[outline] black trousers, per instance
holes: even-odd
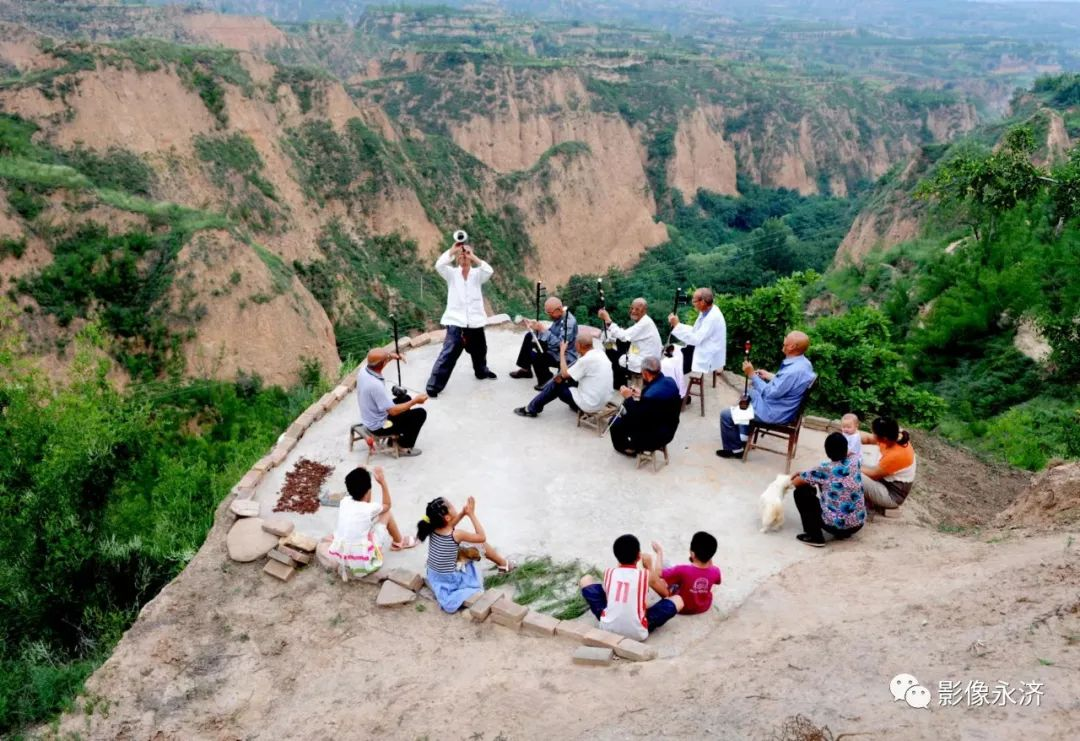
[[[559,359],[557,355],[545,347],[543,354],[537,348],[533,333],[529,332],[525,334],[516,362],[517,366],[524,369],[530,369],[536,376],[538,384],[545,384],[553,378],[554,374],[550,368],[559,368]]]
[[[811,539],[820,542],[824,540],[823,531],[829,533],[838,539],[844,539],[853,535],[861,529],[861,524],[854,528],[844,529],[822,523],[822,512],[816,487],[809,485],[797,486],[794,492],[794,500],[801,518],[803,530]]]
[[[688,345],[683,348],[683,371],[684,375],[692,372],[693,355],[694,355],[695,346]]]
[[[482,378],[488,371],[486,360],[487,345],[484,328],[464,328],[453,326],[447,326],[443,345],[434,365],[426,386],[427,392],[437,394],[445,388],[457,361],[463,351],[470,355],[475,376]]]
[[[616,341],[615,347],[610,349],[605,349],[605,353],[612,365],[613,379],[613,389],[617,390],[627,383],[629,378],[629,373],[619,360],[629,352],[630,342]]]
[[[421,429],[426,420],[427,414],[424,408],[414,407],[402,413],[388,418],[392,423],[391,427],[373,431],[374,435],[382,436],[396,433],[399,437],[399,445],[404,448],[412,448],[415,444]]]

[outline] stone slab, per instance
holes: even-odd
[[[430,344],[432,340],[430,333],[423,333],[411,338],[411,348],[418,348]]]
[[[376,586],[380,586],[383,582],[387,580],[387,572],[380,570],[376,571],[365,575],[358,580],[362,583]]]
[[[487,590],[469,609],[470,615],[474,621],[481,622],[487,618],[491,611],[492,606],[504,597],[504,592],[493,590]]]
[[[416,598],[416,593],[388,580],[383,583],[376,600],[377,605],[383,607],[390,607],[403,605],[413,602]]]
[[[490,616],[490,621],[495,624],[509,628],[515,631],[520,630],[521,624],[521,620],[504,614],[497,614],[492,612]],[[499,602],[505,602],[509,600],[502,600]]]
[[[650,661],[656,659],[658,655],[658,651],[655,646],[651,646],[641,642],[627,638],[624,638],[614,649],[617,656],[633,661]]]
[[[357,382],[357,371],[354,371],[345,376],[342,380],[341,385],[345,386],[350,392],[356,388]]]
[[[295,568],[275,560],[268,560],[262,571],[280,580],[287,582],[292,578],[295,572]]]
[[[264,521],[257,517],[239,519],[235,522],[226,537],[226,546],[230,558],[239,562],[252,562],[264,556],[277,545],[277,537],[264,531],[262,527]]]
[[[464,607],[468,608],[473,606],[479,599],[483,597],[484,593],[483,591],[478,591],[473,594],[465,599],[463,603]]]
[[[432,343],[436,343],[441,345],[445,340],[446,336],[446,329],[440,329],[438,330],[434,330],[429,333],[432,341]]]
[[[573,663],[581,665],[591,665],[604,666],[612,664],[613,650],[609,648],[604,648],[581,646],[573,653]]]
[[[560,621],[549,615],[531,610],[523,619],[521,624],[523,632],[538,635],[544,635],[549,636],[554,635],[556,628]]]
[[[268,455],[259,460],[253,465],[251,470],[258,471],[264,473],[273,467],[274,467],[271,457]]]
[[[332,393],[335,399],[339,402],[344,398],[350,393],[349,387],[343,384],[340,384],[333,389]]]
[[[318,542],[315,538],[302,534],[294,530],[286,535],[280,544],[299,550],[310,553],[315,552]]]
[[[306,553],[279,543],[278,547],[275,550],[284,554],[295,562],[300,565],[306,565],[311,562],[313,555],[310,553]]]
[[[271,559],[289,566],[296,566],[296,562],[287,554],[278,548],[275,548],[268,552],[267,556]]]
[[[298,421],[296,421],[289,426],[286,431],[286,437],[291,438],[294,440],[299,440],[303,435],[309,425],[304,425]]]
[[[517,604],[509,598],[497,601],[491,606],[491,614],[492,618],[501,617],[515,622],[519,622],[527,615],[529,610],[526,606]]]
[[[315,555],[318,564],[325,569],[329,571],[336,571],[338,566],[338,562],[329,556],[329,552],[330,541],[322,541],[318,543]]]
[[[339,399],[335,395],[333,391],[325,393],[319,400],[318,403],[323,409],[324,413],[330,411],[337,403]]]
[[[263,477],[263,472],[255,469],[251,469],[241,478],[236,487],[239,489],[253,489],[258,486]]]
[[[565,637],[580,643],[584,641],[585,635],[590,631],[596,629],[587,622],[573,620],[573,621],[564,620],[559,623],[555,630],[555,634],[560,637]]]
[[[236,498],[230,504],[229,509],[235,516],[239,518],[258,517],[260,513],[260,505],[257,500]]]
[[[277,537],[288,537],[294,530],[295,526],[293,522],[287,519],[280,517],[275,517],[264,521],[262,525],[263,530]]]
[[[418,573],[406,569],[396,568],[387,572],[386,578],[414,592],[418,591],[424,584],[424,578]]]
[[[623,636],[610,632],[598,629],[592,629],[583,636],[583,643],[587,646],[609,648],[614,650],[624,638]]]

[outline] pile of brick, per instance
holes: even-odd
[[[282,581],[289,581],[297,569],[309,564],[313,558],[318,542],[313,538],[296,532],[293,523],[282,518],[276,518],[263,522],[262,529],[266,532],[279,538],[277,545],[267,553],[267,560],[262,571]]]

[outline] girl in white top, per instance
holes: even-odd
[[[345,482],[349,497],[341,500],[338,519],[333,537],[327,554],[338,563],[338,571],[344,580],[350,576],[360,577],[378,570],[382,565],[386,549],[399,550],[415,547],[418,541],[412,536],[403,537],[391,513],[391,498],[382,467],[374,467],[374,480],[379,483],[382,492],[380,505],[372,502],[371,474],[365,468],[356,468],[346,476]]]

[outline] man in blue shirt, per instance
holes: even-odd
[[[763,370],[755,370],[750,362],[744,362],[743,371],[751,381],[750,397],[754,411],[755,420],[776,424],[794,422],[804,394],[816,377],[812,365],[805,355],[810,343],[807,334],[795,330],[785,337],[783,347],[785,358],[776,374]],[[749,427],[734,424],[729,407],[721,412],[720,424],[723,448],[715,452],[721,458],[736,458],[742,455]]]
[[[566,362],[572,365],[577,359],[576,342],[578,327],[575,317],[567,311],[558,297],[552,296],[547,299],[544,305],[544,311],[551,320],[550,326],[546,328],[538,321],[524,320],[531,331],[524,337],[517,359],[517,369],[509,374],[511,378],[520,379],[532,378],[534,371],[537,379],[535,390],[540,391],[554,375],[551,369],[560,367],[560,346],[564,341],[567,345]]]
[[[624,399],[624,414],[611,425],[610,434],[614,450],[627,455],[636,455],[640,452],[658,450],[672,441],[679,424],[682,401],[678,387],[674,380],[661,374],[659,357],[646,357],[642,362],[641,371],[645,387],[638,394],[626,386],[621,386],[620,393]]]
[[[382,371],[390,360],[403,358],[399,354],[378,347],[368,353],[366,366],[357,374],[357,397],[362,424],[376,436],[397,434],[401,456],[418,456],[422,451],[414,446],[426,418],[426,411],[419,407],[429,398],[427,394],[422,393],[397,404],[386,389]]]

